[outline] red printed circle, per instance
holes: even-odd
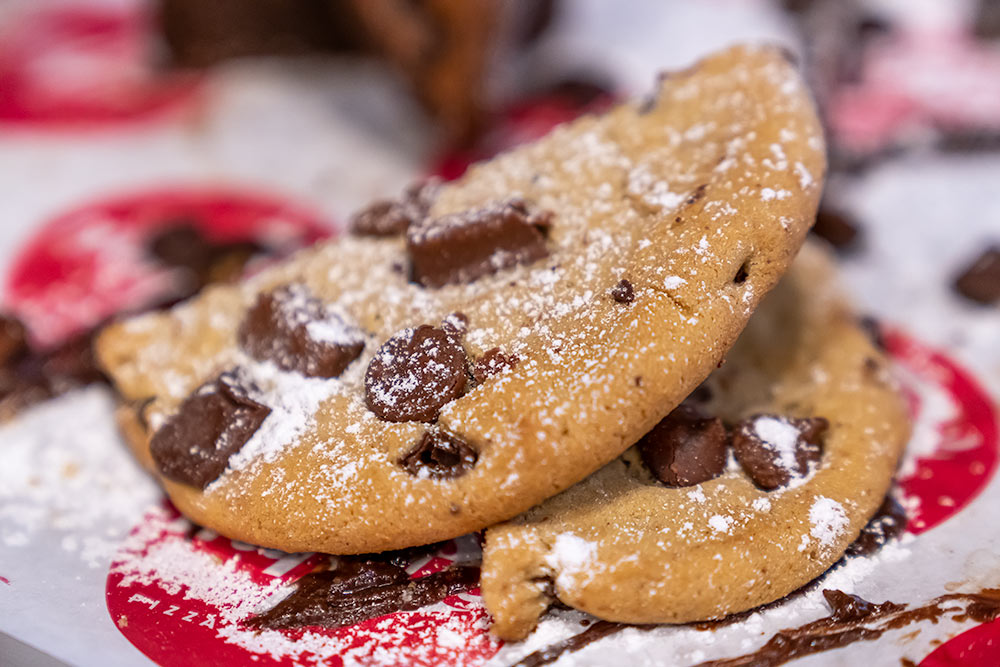
[[[0,122],[45,127],[92,127],[151,118],[181,107],[199,88],[198,78],[193,75],[159,71],[153,66],[154,46],[154,23],[145,3],[73,5],[22,10],[9,16],[0,37]]]
[[[889,353],[910,381],[905,385],[914,414],[914,431],[904,465],[904,472],[910,471],[897,481],[907,502],[910,519],[908,531],[918,534],[937,526],[956,514],[982,492],[996,471],[998,460],[998,423],[992,399],[971,375],[940,352],[928,348],[898,331],[888,331],[885,338]]]
[[[112,564],[106,587],[107,609],[120,631],[145,655],[164,667],[196,664],[293,666],[358,664],[405,665],[421,667],[481,665],[498,651],[502,643],[488,635],[487,614],[476,589],[446,598],[442,602],[417,611],[395,613],[337,630],[313,627],[289,631],[254,631],[241,624],[254,611],[273,605],[288,592],[295,581],[318,566],[326,565],[330,557],[318,554],[286,554],[230,541],[206,530],[197,531],[170,508],[150,513],[128,538]],[[412,576],[423,576],[445,568],[452,562],[478,558],[478,542],[465,538],[445,544],[436,555],[411,562],[407,568]]]
[[[127,194],[82,205],[43,224],[18,255],[7,276],[5,288],[6,306],[26,323],[36,343],[44,346],[54,344],[73,334],[88,329],[118,312],[147,306],[170,291],[170,273],[149,257],[146,247],[150,236],[179,218],[196,226],[208,239],[221,242],[253,241],[286,251],[309,244],[331,232],[331,224],[314,211],[286,199],[253,191],[178,187]]]
[[[1000,665],[1000,619],[979,625],[958,635],[937,648],[919,663],[919,667],[958,667],[962,666],[979,667]]]

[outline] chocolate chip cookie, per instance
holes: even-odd
[[[156,471],[175,506],[194,521],[232,538],[289,551],[374,552],[442,540],[508,519],[583,479],[621,454],[682,401],[721,361],[757,305],[790,264],[815,216],[825,168],[822,135],[812,103],[794,66],[774,47],[739,47],[711,56],[688,70],[664,75],[647,99],[560,127],[544,138],[474,167],[457,183],[424,185],[358,213],[346,236],[311,248],[237,286],[216,286],[167,313],[147,315],[108,327],[98,341],[98,356],[123,398],[123,420],[137,454]]]
[[[830,261],[816,247],[806,246],[782,282],[756,312],[722,368],[630,450],[591,477],[514,520],[487,530],[481,592],[495,622],[493,632],[507,639],[523,638],[554,599],[607,620],[631,623],[678,623],[718,618],[781,598],[822,573],[839,559],[883,501],[910,429],[905,405],[880,353],[836,293]]]

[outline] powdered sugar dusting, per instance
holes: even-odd
[[[843,533],[849,522],[846,512],[840,503],[825,496],[818,496],[809,510],[810,535],[825,547],[830,547]]]

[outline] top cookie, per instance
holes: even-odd
[[[575,483],[619,455],[692,391],[723,358],[759,301],[788,267],[815,216],[825,168],[820,124],[799,75],[779,49],[739,47],[712,56],[689,69],[664,76],[653,98],[558,128],[541,140],[474,167],[457,183],[410,193],[404,202],[374,206],[354,221],[359,233],[314,247],[238,286],[215,287],[167,313],[147,315],[109,327],[97,341],[98,356],[135,416],[130,430],[141,459],[152,458],[172,502],[192,520],[234,538],[287,551],[372,552],[446,539],[511,517]]]

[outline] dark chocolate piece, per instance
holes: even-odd
[[[358,328],[347,323],[338,315],[313,296],[305,285],[293,284],[283,286],[259,295],[255,305],[249,309],[238,331],[238,340],[243,350],[257,360],[272,361],[282,370],[295,371],[310,377],[337,378],[364,349],[364,336]]]
[[[808,473],[810,465],[820,460],[822,453],[822,437],[830,423],[823,417],[801,419],[770,415],[755,415],[740,422],[735,428],[733,434],[733,445],[736,457],[747,474],[760,487],[767,490],[773,490],[788,483],[794,477],[803,476]]]
[[[499,348],[492,348],[484,353],[473,365],[472,374],[477,383],[482,383],[487,379],[517,365],[519,360],[516,355],[503,353]]]
[[[689,486],[707,481],[721,474],[726,465],[729,438],[721,419],[706,416],[694,405],[682,403],[639,441],[638,448],[643,461],[656,478],[668,486],[677,487]]]
[[[963,296],[973,301],[987,305],[1000,301],[1000,246],[992,246],[984,251],[978,258],[955,279],[954,288]]]
[[[532,212],[523,200],[513,199],[495,205],[435,218],[427,218],[407,230],[407,249],[411,266],[411,279],[425,287],[440,287],[447,284],[466,283],[516,265],[531,263],[547,256],[546,236],[551,220],[551,214],[547,212]]]
[[[374,355],[367,369],[365,379],[365,396],[367,407],[382,419],[393,422],[416,421],[430,422],[436,419],[441,408],[461,394],[467,384],[466,355],[461,343],[442,329],[423,324],[415,329],[405,329],[387,340]]]
[[[463,313],[459,312],[454,312],[445,317],[442,321],[441,327],[445,332],[454,337],[460,338],[467,333],[469,321],[467,316]]]
[[[478,452],[460,437],[455,434],[439,429],[430,429],[421,438],[399,461],[399,465],[412,475],[425,475],[435,479],[455,478],[465,474],[473,468],[478,458]]]
[[[26,329],[21,321],[12,316],[0,314],[0,366],[5,366],[10,362],[25,355],[29,352]]]
[[[837,250],[846,250],[855,246],[859,238],[859,227],[856,220],[840,209],[824,206],[818,212],[812,232],[829,243]]]
[[[611,289],[611,295],[614,300],[619,303],[630,303],[634,301],[635,297],[633,286],[627,279],[622,279],[615,287]]]
[[[182,403],[177,411],[153,436],[149,450],[158,469],[165,477],[203,489],[224,472],[230,456],[241,449],[262,424],[271,410],[250,398],[234,372],[227,372],[199,388]]]
[[[468,590],[479,583],[479,567],[457,566],[416,579],[409,579],[401,566],[370,560],[359,562],[341,558],[342,564],[335,570],[313,573],[302,577],[297,583],[296,591],[269,610],[248,620],[245,625],[257,629],[290,629],[308,627],[338,628],[354,625],[363,621],[402,611],[415,610]]]
[[[355,214],[350,221],[349,228],[354,235],[377,236],[392,236],[404,233],[410,226],[421,222],[426,216],[437,194],[440,184],[438,180],[434,179],[426,182],[414,184],[408,187],[400,199],[386,199],[377,201]]]

